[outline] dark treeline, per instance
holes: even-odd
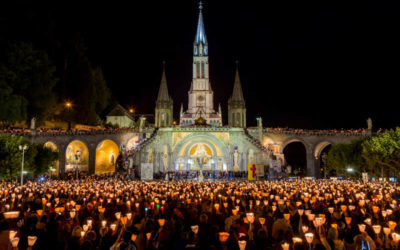
[[[0,120],[3,126],[12,124],[17,121],[29,121],[35,116],[39,125],[45,120],[73,121],[77,123],[93,125],[99,124],[110,106],[115,105],[100,67],[91,63],[83,36],[77,31],[73,31],[69,28],[58,25],[55,17],[46,17],[35,15],[30,15],[22,11],[14,16],[10,14],[6,15],[0,24],[3,29],[0,33]],[[65,102],[71,102],[72,106],[69,110],[65,106]]]

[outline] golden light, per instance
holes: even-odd
[[[15,219],[19,217],[20,211],[11,211],[9,212],[4,212],[3,215],[5,219]]]
[[[121,223],[124,225],[126,225],[127,221],[128,220],[126,216],[122,217],[121,218]]]
[[[372,227],[375,233],[378,234],[381,232],[381,226],[379,225],[373,225]]]
[[[10,230],[9,233],[9,240],[12,241],[17,233],[17,231]]]
[[[251,213],[246,213],[246,217],[247,219],[250,223],[254,223],[255,217],[254,218],[254,213],[250,212]]]
[[[199,226],[197,225],[193,225],[192,224],[191,229],[193,232],[193,233],[197,234],[199,229]]]
[[[238,212],[238,210],[236,209],[232,209],[232,214],[235,216],[237,216]]]
[[[288,221],[290,220],[290,214],[288,213],[286,213],[283,215],[285,220]]]
[[[40,210],[36,210],[36,213],[39,214],[37,215],[41,217],[43,214],[43,210],[39,209]]]
[[[28,245],[31,247],[34,245],[37,239],[37,236],[28,236]]]
[[[134,109],[132,108],[130,108],[129,111],[132,115],[134,113]]]
[[[159,226],[162,227],[165,225],[165,219],[158,219]]]
[[[388,224],[389,228],[392,230],[394,230],[396,228],[397,224],[397,223],[393,221],[389,221]]]
[[[239,248],[240,250],[244,250],[246,247],[247,242],[244,240],[239,241],[241,240],[238,241]]]
[[[65,107],[69,109],[70,108],[72,107],[72,103],[68,101],[65,103]]]
[[[219,238],[220,242],[224,243],[225,242],[228,240],[230,234],[226,232],[220,232],[219,234]]]
[[[294,237],[292,238],[293,244],[299,243],[302,243],[303,240],[299,237]]]
[[[393,240],[396,244],[400,239],[400,234],[394,232],[394,233],[391,234]]]
[[[14,237],[11,241],[12,247],[17,248],[18,246],[18,245],[20,238],[18,237]]]
[[[307,243],[311,244],[313,240],[314,234],[310,232],[308,233],[306,233],[305,236]]]
[[[289,250],[289,246],[291,246],[286,242],[285,242],[281,244],[282,249],[285,250]]]

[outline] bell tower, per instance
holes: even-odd
[[[189,100],[188,104],[188,108],[186,112],[181,112],[180,121],[180,125],[193,125],[197,119],[201,117],[205,120],[207,124],[214,126],[222,126],[222,117],[220,113],[214,110],[213,92],[211,86],[209,78],[208,42],[206,37],[202,14],[203,6],[201,2],[199,4],[199,14],[196,34],[193,46],[193,70],[191,87],[188,93]]]
[[[163,69],[161,81],[157,99],[156,101],[155,116],[155,126],[158,127],[162,127],[171,126],[173,119],[173,101],[171,97],[169,96],[166,78],[165,69],[165,60],[163,63]]]
[[[228,122],[229,126],[236,127],[246,127],[246,112],[245,101],[243,95],[238,69],[238,61],[236,61],[236,72],[234,84],[233,91],[232,95],[228,101]]]

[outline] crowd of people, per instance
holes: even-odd
[[[369,130],[364,128],[356,129],[337,129],[315,130],[304,129],[286,128],[265,128],[265,132],[275,133],[298,134],[303,134],[326,135],[346,135],[350,136],[355,135],[364,135],[370,132]],[[139,128],[109,128],[87,129],[73,129],[69,130],[65,129],[54,129],[38,128],[34,130],[36,134],[51,134],[55,135],[72,134],[96,134],[105,133],[109,134],[130,131],[139,131]],[[32,133],[32,130],[27,128],[21,128],[7,127],[9,128],[0,129],[0,133],[5,133],[23,135]],[[378,134],[384,132],[381,128],[373,132]]]
[[[266,128],[265,130],[266,132],[275,133],[297,134],[304,134],[325,135],[343,135],[347,136],[362,135],[368,134],[370,132],[367,128],[353,129],[331,129],[317,130],[303,129],[285,128],[281,128],[277,127],[279,128]],[[379,134],[383,132],[382,128],[377,129],[379,130],[374,131],[374,133]]]
[[[52,128],[54,129],[42,128],[36,128],[34,131],[36,134],[55,135],[67,135],[69,134],[73,135],[94,134],[102,134],[100,133],[108,134],[124,132],[131,131],[139,131],[139,128],[107,128],[85,129],[76,129],[74,128],[69,130],[67,129],[58,129]],[[11,134],[22,135],[31,134],[34,130],[26,128],[21,128],[7,127],[9,128],[0,129],[0,133],[6,133]]]
[[[0,249],[204,249],[361,249],[398,249],[400,237],[398,224],[400,217],[399,203],[400,189],[396,184],[385,182],[330,181],[324,180],[268,181],[248,182],[226,181],[204,182],[180,181],[169,182],[159,181],[146,182],[129,180],[116,176],[87,176],[78,180],[47,180],[39,182],[29,182],[23,186],[3,182],[0,187]]]

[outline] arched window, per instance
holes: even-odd
[[[196,63],[196,77],[199,78],[200,78],[200,64],[198,63]]]

